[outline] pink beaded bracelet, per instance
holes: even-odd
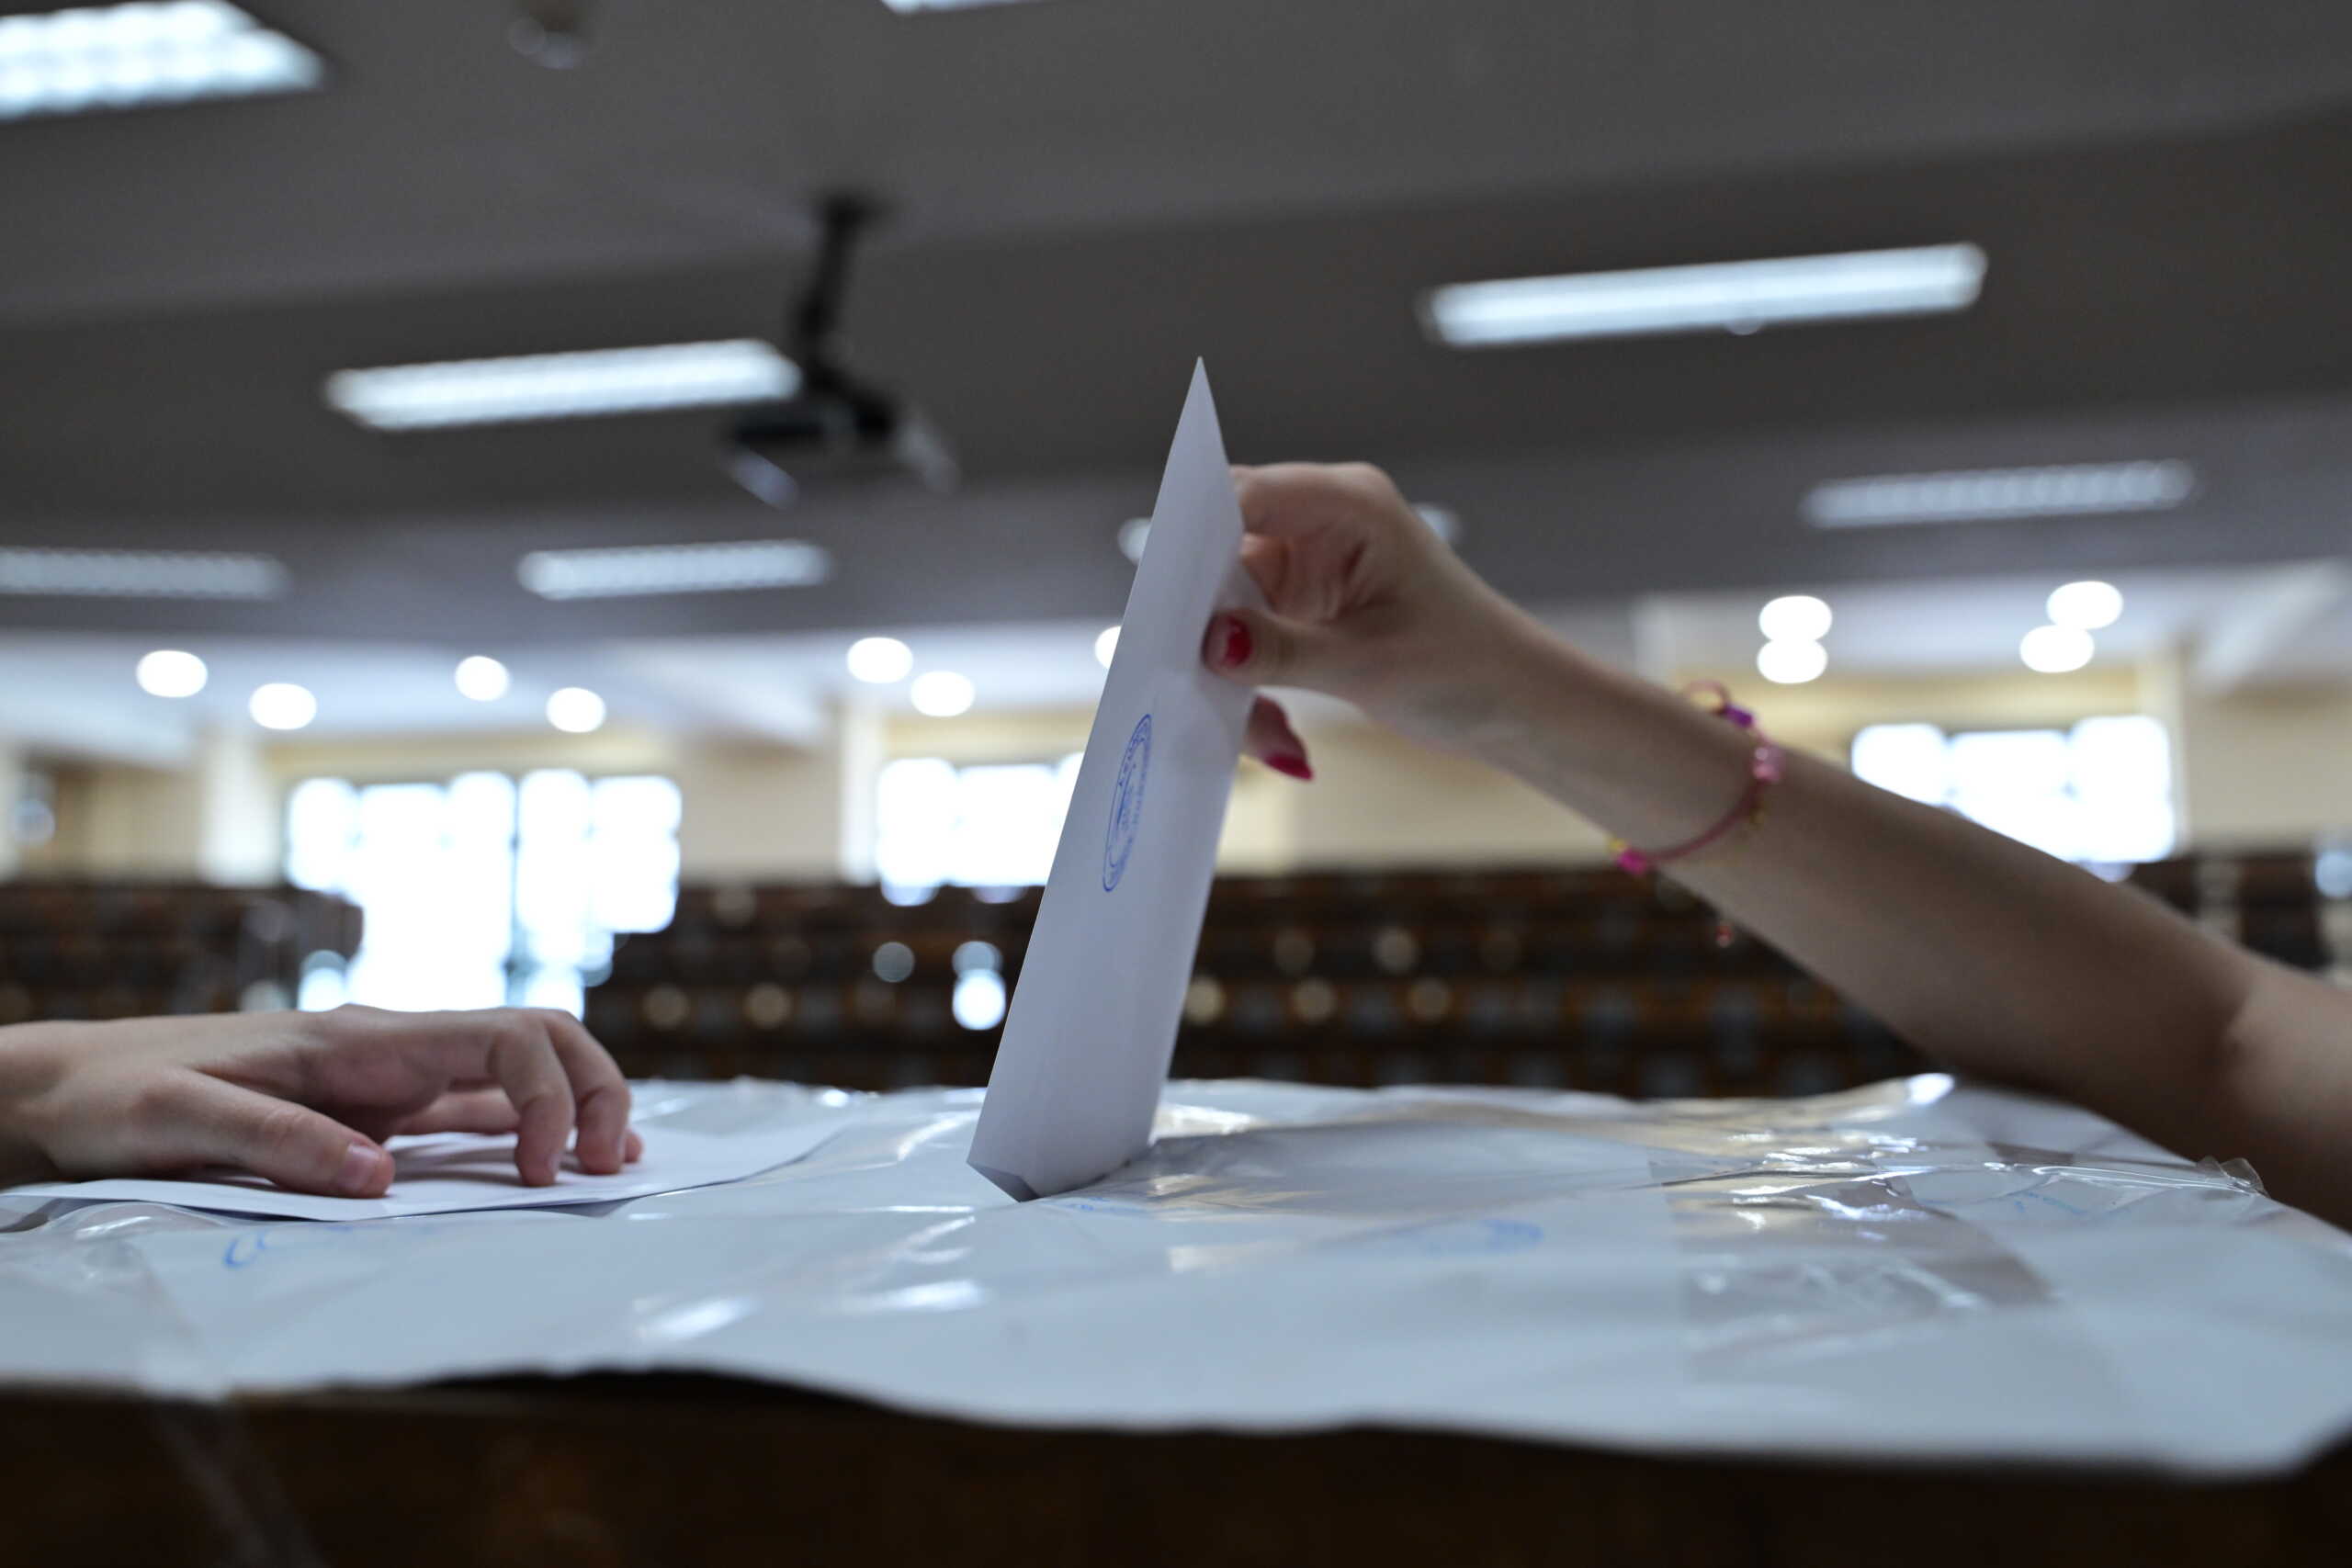
[[[1783,751],[1759,730],[1753,713],[1734,703],[1725,688],[1717,682],[1698,682],[1683,689],[1686,695],[1710,694],[1714,698],[1713,713],[1755,737],[1756,745],[1749,760],[1747,783],[1736,801],[1721,819],[1694,838],[1671,847],[1646,852],[1612,838],[1609,848],[1614,863],[1630,875],[1645,875],[1663,865],[1696,854],[1760,818],[1766,793],[1782,774]]]

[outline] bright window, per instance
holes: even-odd
[[[653,776],[591,780],[567,770],[545,770],[515,779],[495,773],[470,773],[443,783],[356,785],[339,779],[307,780],[291,794],[288,817],[287,875],[297,886],[339,894],[358,904],[366,915],[362,946],[347,968],[323,958],[307,966],[297,1004],[315,1010],[348,1000],[405,1010],[539,1004],[580,1010],[583,990],[607,964],[615,932],[658,930],[669,922],[676,897],[682,797],[673,781]]]
[[[939,758],[901,759],[884,766],[877,784],[876,863],[878,878],[891,894],[916,899],[936,886],[1011,886],[1044,884],[1049,873],[1080,760],[1075,753],[1056,762],[956,766]]]
[[[2164,858],[2174,851],[2177,830],[2168,738],[2160,721],[2142,715],[2086,718],[2070,728],[1951,733],[1928,724],[1870,726],[1854,739],[1851,765],[1859,777],[1899,794],[1957,811],[1986,826],[2064,859],[2087,863],[2136,863]]]

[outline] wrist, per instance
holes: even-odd
[[[1487,712],[1468,749],[1474,756],[1564,803],[1631,845],[1674,846],[1705,831],[1749,784],[1756,746],[1752,736],[1662,686],[1592,659],[1522,615],[1501,631],[1503,640],[1485,697]]]
[[[51,1025],[20,1024],[0,1027],[0,1186],[53,1178],[58,1170],[39,1131],[40,1107],[62,1075],[64,1063]]]
[[[1518,606],[1502,601],[1498,611],[1484,617],[1483,635],[1475,639],[1449,703],[1463,720],[1455,749],[1476,760],[1524,777],[1555,765],[1562,749],[1577,747],[1583,735],[1606,728],[1607,684],[1614,673],[1563,639]]]

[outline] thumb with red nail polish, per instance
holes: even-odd
[[[1238,673],[1246,671],[1255,651],[1255,638],[1249,626],[1238,613],[1224,613],[1213,618],[1204,642],[1204,656],[1211,668],[1225,673]]]

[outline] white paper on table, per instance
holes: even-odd
[[[376,1199],[326,1197],[294,1192],[244,1173],[222,1172],[201,1179],[107,1179],[0,1189],[0,1197],[51,1198],[90,1201],[147,1201],[226,1213],[341,1221],[487,1210],[606,1202],[738,1180],[800,1158],[833,1134],[832,1124],[797,1123],[722,1136],[653,1126],[638,1129],[645,1145],[641,1158],[616,1175],[589,1175],[568,1152],[553,1185],[525,1186],[515,1168],[512,1135],[439,1134],[391,1138],[386,1145],[395,1160],[395,1178],[387,1195]]]
[[[998,1054],[969,1156],[972,1167],[1020,1201],[1059,1192],[1108,1174],[1144,1151],[1170,1060],[1252,694],[1204,669],[1200,647],[1217,608],[1263,602],[1238,562],[1243,527],[1204,367],[1196,366],[1155,504],[1148,534]]]
[[[2067,1462],[2241,1478],[2295,1467],[2352,1433],[2352,1237],[2275,1202],[2249,1180],[2153,1150],[2093,1114],[1929,1075],[1812,1100],[1628,1102],[1601,1096],[1452,1086],[1363,1090],[1238,1080],[1172,1085],[1150,1150],[1112,1180],[1042,1202],[1011,1203],[965,1165],[978,1094],[955,1089],[855,1096],[750,1083],[648,1086],[637,1102],[646,1122],[718,1135],[784,1119],[837,1129],[823,1146],[766,1177],[582,1211],[514,1210],[339,1225],[0,1201],[0,1387],[76,1384],[198,1399],[496,1375],[667,1371],[755,1378],[956,1420],[1128,1430],[1317,1431],[1382,1425],[1669,1452],[2026,1466]]]

